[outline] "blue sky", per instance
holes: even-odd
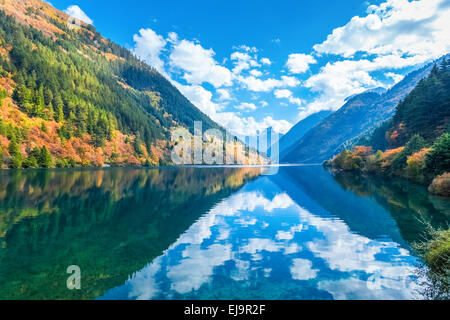
[[[271,126],[278,132],[284,133],[299,120],[317,111],[329,109],[335,110],[342,106],[346,97],[376,87],[388,87],[401,80],[403,75],[415,68],[450,51],[450,0],[383,0],[363,1],[359,0],[273,1],[187,1],[51,0],[52,5],[94,25],[104,36],[132,50],[141,58],[156,68],[173,82],[194,104],[217,122],[239,135],[254,135],[256,131]]]

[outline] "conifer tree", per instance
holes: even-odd
[[[44,145],[41,149],[38,161],[39,166],[40,166],[44,168],[48,168],[52,166],[52,157],[46,146]]]
[[[11,161],[10,166],[13,168],[21,168],[22,166],[23,157],[21,153],[19,145],[17,142],[15,135],[13,135],[10,142],[8,149],[9,153],[11,157]]]
[[[439,175],[445,172],[450,172],[450,134],[447,133],[443,135],[433,144],[432,149],[428,154],[426,158],[426,165],[427,171],[433,174],[434,176]]]

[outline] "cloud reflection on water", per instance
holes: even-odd
[[[414,279],[416,259],[405,249],[390,240],[375,240],[353,233],[343,221],[335,218],[318,216],[299,206],[286,194],[273,185],[266,185],[257,192],[258,180],[218,204],[196,222],[158,258],[136,274],[124,285],[127,299],[143,299],[204,298],[206,291],[213,298],[215,292],[226,289],[243,299],[254,297],[241,289],[233,291],[233,286],[254,288],[270,286],[275,292],[260,292],[259,298],[286,297],[286,292],[294,287],[298,295],[291,298],[307,297],[310,291],[324,299],[409,299],[417,297]]]

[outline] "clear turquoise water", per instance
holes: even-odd
[[[9,171],[0,173],[1,185],[5,187],[0,193],[0,298],[39,299],[335,299],[420,299],[419,262],[409,247],[425,231],[420,219],[438,226],[450,222],[450,201],[429,195],[424,188],[402,181],[367,180],[347,173],[334,176],[319,166],[306,167],[281,167],[275,176],[258,176],[258,168],[197,168],[148,170],[120,169],[76,171]],[[82,290],[68,290],[66,286],[66,267],[74,264],[80,266]]]

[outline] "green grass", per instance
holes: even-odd
[[[419,243],[415,243],[413,247],[423,259],[427,267],[428,267],[422,275],[425,277],[423,293],[425,298],[439,300],[446,300],[450,299],[450,229],[444,230],[437,230],[431,227],[431,225],[427,224],[427,236],[425,240]]]

